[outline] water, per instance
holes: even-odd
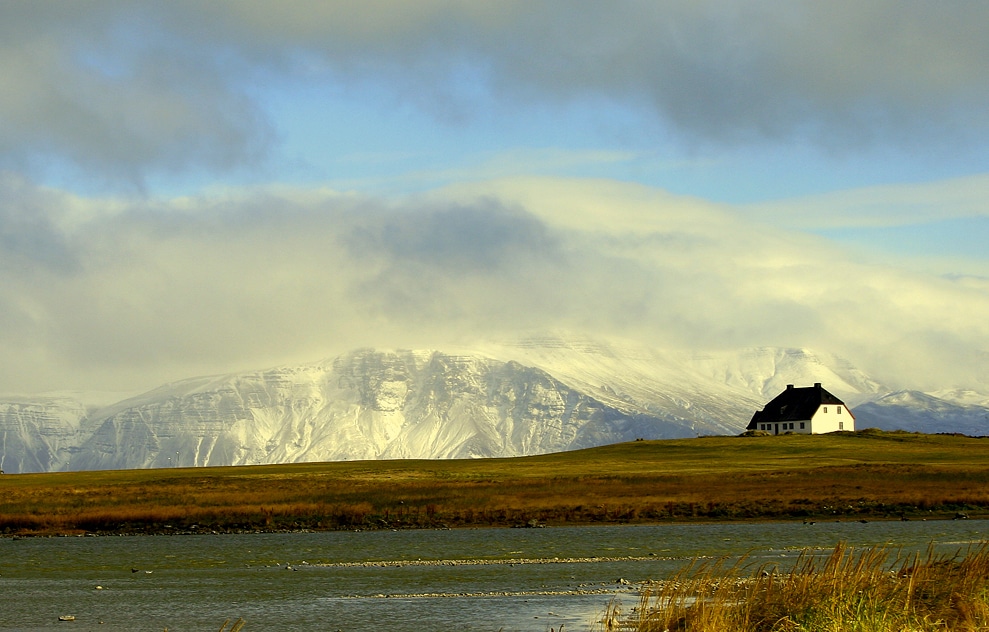
[[[303,533],[285,534],[102,537],[0,540],[0,630],[200,631],[217,630],[225,619],[245,618],[245,632],[276,630],[320,630],[414,632],[447,631],[508,631],[592,630],[614,595],[630,606],[636,603],[636,583],[667,577],[693,558],[748,554],[754,563],[785,563],[805,548],[831,549],[841,540],[853,546],[888,545],[905,550],[924,550],[932,542],[950,553],[989,538],[989,521],[789,523],[571,527],[563,528]],[[59,615],[75,615],[73,623],[58,622]]]

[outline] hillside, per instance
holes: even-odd
[[[931,519],[989,515],[989,440],[954,436],[861,432],[811,436],[726,437],[634,442],[549,455],[506,459],[386,460],[211,468],[193,468],[9,475],[0,477],[0,531],[9,533],[70,532],[146,532],[155,533],[357,528],[411,528],[453,526],[508,526],[699,520],[801,519],[806,520]]]
[[[0,399],[0,469],[11,472],[213,466],[399,458],[430,459],[512,457],[560,452],[639,439],[663,439],[740,434],[753,414],[787,385],[820,382],[854,408],[858,427],[982,435],[989,432],[989,397],[969,391],[929,393],[894,391],[839,357],[800,349],[751,348],[733,353],[696,353],[665,351],[584,338],[545,336],[463,350],[399,351],[360,349],[327,361],[179,381],[110,405],[88,407],[69,397],[28,397]]]

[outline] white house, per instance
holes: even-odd
[[[788,432],[799,434],[819,434],[840,431],[855,431],[854,416],[844,403],[822,387],[821,383],[815,383],[813,387],[805,387],[795,388],[793,384],[787,385],[786,390],[769,402],[762,411],[756,411],[746,430],[761,430],[776,435]]]

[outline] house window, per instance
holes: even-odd
[[[800,429],[805,429],[805,422],[800,422]]]
[[[828,411],[827,406],[824,406],[823,409],[823,413],[827,413]]]
[[[839,430],[843,430],[843,422],[839,422],[838,424],[838,428]]]
[[[842,408],[843,407],[839,406],[837,408],[837,414],[841,414],[842,410]]]

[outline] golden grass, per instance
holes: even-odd
[[[238,619],[232,623],[230,629],[226,630],[227,623],[231,623],[229,619],[224,621],[224,622],[219,631],[220,632],[240,632],[247,623],[242,619]]]
[[[0,476],[0,533],[148,532],[420,527],[433,526],[510,526],[530,523],[571,524],[697,520],[948,517],[960,511],[972,515],[989,513],[989,440],[962,437],[869,432],[820,436],[718,437],[669,441],[642,441],[558,454],[513,459],[368,461],[235,467],[50,473]]]
[[[725,561],[687,566],[672,578],[644,592],[638,607],[631,615],[623,616],[618,607],[612,605],[604,620],[604,629],[643,632],[681,631],[700,632],[912,632],[989,629],[989,547],[985,544],[962,555],[936,555],[931,549],[926,556],[893,557],[887,548],[871,548],[856,552],[840,543],[827,558],[804,552],[790,571],[779,573],[773,566],[750,570],[742,561],[726,568]]]

